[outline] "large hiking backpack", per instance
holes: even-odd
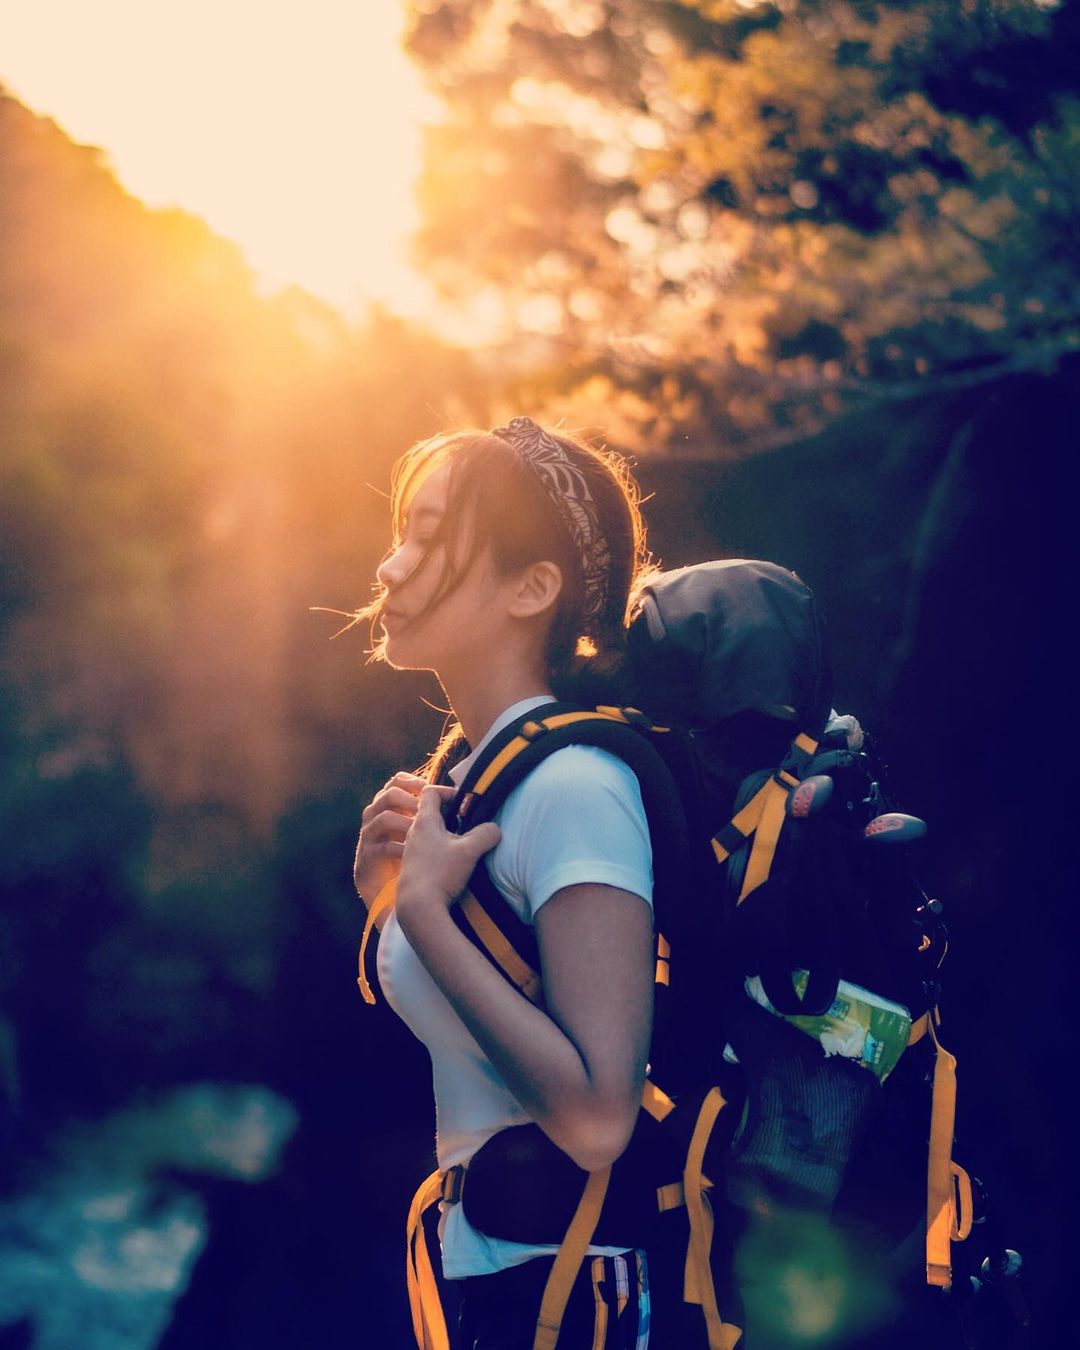
[[[854,719],[831,712],[829,671],[814,597],[795,575],[770,563],[734,559],[660,575],[645,591],[628,637],[634,707],[546,705],[504,729],[473,762],[448,814],[460,831],[490,819],[538,762],[566,744],[596,745],[622,757],[639,778],[654,848],[657,1006],[649,1073],[634,1139],[613,1168],[585,1175],[533,1125],[508,1129],[490,1139],[465,1168],[431,1176],[416,1196],[410,1223],[410,1290],[418,1344],[438,1350],[446,1341],[423,1237],[421,1210],[438,1199],[462,1203],[473,1226],[506,1240],[561,1244],[543,1299],[534,1350],[553,1348],[569,1291],[590,1242],[647,1247],[679,1240],[686,1249],[685,1300],[702,1308],[710,1350],[730,1350],[742,1334],[731,1272],[732,1213],[782,1203],[867,1224],[884,1241],[900,1241],[927,1210],[926,1280],[946,1288],[952,1283],[950,1243],[966,1236],[971,1224],[971,1185],[952,1159],[956,1063],[937,1041],[937,973],[945,946],[939,916],[910,874],[903,848],[922,824],[891,809],[868,739]],[[543,1000],[536,939],[495,888],[482,861],[452,914],[460,929],[526,997]],[[886,1140],[893,1178],[897,1151],[921,1155],[927,1190],[890,1195],[872,1145]],[[392,904],[392,893],[375,901],[364,937]],[[902,1091],[908,1095],[902,1113],[883,1106]],[[933,1078],[932,1102],[920,1085]]]

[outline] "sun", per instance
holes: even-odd
[[[400,45],[405,8],[394,0],[269,0],[186,0],[182,6],[127,0],[34,0],[0,15],[0,82],[37,112],[53,117],[74,140],[102,147],[124,187],[152,207],[181,206],[242,246],[264,289],[299,284],[355,318],[374,300],[413,318],[430,304],[429,290],[407,262],[407,240],[418,222],[412,187],[419,171],[421,123],[435,108]]]

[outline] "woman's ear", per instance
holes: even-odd
[[[549,561],[539,561],[524,568],[515,577],[508,610],[512,618],[530,618],[553,609],[562,590],[563,582],[561,570],[556,563]]]

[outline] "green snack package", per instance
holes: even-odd
[[[839,1055],[855,1060],[883,1081],[896,1065],[907,1046],[912,1023],[908,1008],[841,979],[835,997],[829,1008],[819,1015],[787,1015],[783,1018],[820,1043],[826,1056]],[[754,975],[745,981],[746,992],[757,1004],[780,1017],[765,994],[760,979]],[[799,970],[792,973],[793,987],[800,998],[804,996],[808,981],[808,972]]]

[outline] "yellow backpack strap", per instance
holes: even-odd
[[[641,1107],[657,1122],[663,1121],[674,1108],[675,1104],[669,1096],[647,1078],[642,1091]]]
[[[519,733],[502,746],[479,776],[471,789],[474,795],[482,796],[517,757],[524,752],[540,733],[557,730],[589,722],[608,721],[628,724],[628,719],[621,709],[609,708],[578,709],[550,714],[526,721],[521,727]]]
[[[950,1241],[964,1241],[969,1234],[973,1217],[971,1182],[967,1174],[952,1158],[956,1097],[956,1059],[941,1044],[937,1034],[937,1016],[935,1008],[928,1016],[927,1028],[934,1042],[935,1054],[927,1183],[926,1271],[928,1284],[948,1289],[952,1282],[951,1253]]]
[[[742,807],[736,815],[711,841],[714,854],[718,863],[725,863],[729,856],[744,844],[749,837],[755,832],[766,800],[766,784]]]
[[[654,979],[654,983],[666,987],[670,985],[670,958],[671,952],[670,945],[662,933],[656,932],[656,961]]]
[[[785,818],[787,798],[800,780],[793,768],[807,763],[817,751],[818,741],[802,732],[792,742],[787,758],[728,824],[711,840],[717,863],[723,863],[753,835],[753,840],[738,900],[739,904],[768,878]]]
[[[558,1339],[564,1313],[573,1286],[596,1228],[609,1184],[611,1165],[589,1174],[582,1196],[556,1256],[543,1293],[532,1350],[554,1350]]]
[[[929,1011],[913,1022],[908,1036],[907,1047],[910,1048],[919,1042],[928,1033],[930,1024],[931,1016]]]
[[[764,798],[761,811],[737,903],[741,904],[748,894],[757,888],[768,878],[785,818],[787,797],[797,781],[786,773],[781,775],[782,781],[778,781],[776,777],[771,777],[762,790]]]
[[[369,907],[359,949],[357,982],[365,1002],[372,1005],[377,1001],[367,979],[365,965],[367,948],[372,928],[382,929],[385,920],[394,906],[396,899],[397,879],[393,878],[379,893]]]
[[[689,1148],[683,1175],[683,1194],[688,1213],[690,1234],[687,1252],[684,1282],[684,1301],[701,1306],[706,1324],[709,1350],[732,1350],[742,1335],[741,1329],[733,1324],[724,1322],[718,1308],[710,1258],[714,1224],[712,1210],[707,1193],[712,1183],[702,1174],[705,1152],[719,1113],[727,1104],[719,1088],[714,1086],[707,1094],[701,1106]]]
[[[472,893],[467,892],[458,903],[459,919],[464,920],[488,957],[521,993],[533,1003],[539,1006],[543,1001],[542,979],[514,947],[500,927]]]
[[[413,1197],[407,1220],[407,1250],[406,1273],[408,1295],[414,1333],[418,1350],[449,1350],[449,1339],[437,1284],[428,1250],[423,1224],[423,1213],[442,1198],[444,1182],[443,1174],[436,1170],[423,1181]]]

